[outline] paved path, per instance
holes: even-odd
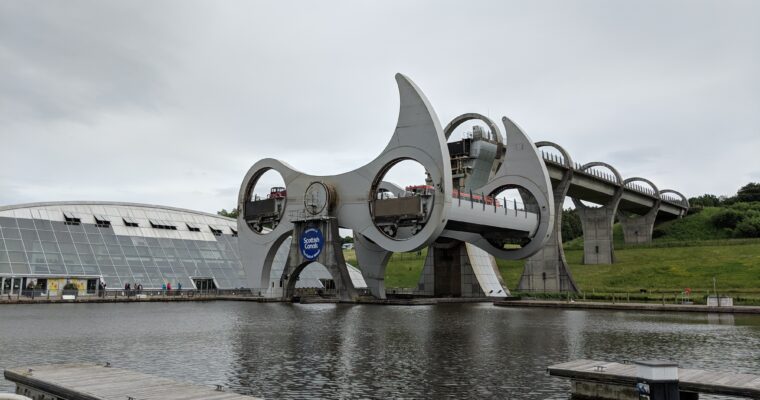
[[[713,371],[679,368],[678,372],[679,380],[679,390],[688,392],[754,398],[760,398],[760,375],[743,374],[727,371]],[[547,367],[550,376],[564,377],[576,380],[634,387],[636,383],[637,368],[636,364],[623,364],[619,363],[584,359],[580,359]]]
[[[732,306],[714,307],[703,305],[689,305],[650,303],[630,303],[626,302],[618,303],[579,301],[570,302],[564,301],[534,300],[505,300],[494,302],[494,305],[505,307],[529,307],[552,308],[589,309],[624,310],[648,311],[686,312],[719,313],[756,314],[760,314],[760,307],[756,306]]]

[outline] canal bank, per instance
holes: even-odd
[[[245,302],[270,303],[330,304],[341,303],[347,304],[419,306],[441,304],[479,303],[492,303],[494,298],[471,298],[449,297],[438,298],[430,297],[412,297],[377,299],[370,297],[361,297],[354,301],[342,301],[336,297],[304,296],[295,297],[291,302],[280,298],[268,298],[252,295],[246,291],[236,293],[226,292],[184,292],[186,293],[153,291],[146,293],[126,295],[122,292],[100,296],[79,296],[68,298],[61,296],[28,296],[12,295],[0,296],[0,305],[7,304],[60,304],[83,303],[89,304],[108,303],[174,302],[240,301]]]
[[[672,312],[713,313],[754,314],[760,314],[760,306],[714,306],[686,304],[631,303],[592,302],[588,301],[562,301],[540,300],[502,300],[494,302],[494,306],[505,307],[579,309],[613,310],[628,311],[649,311]]]

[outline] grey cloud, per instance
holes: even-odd
[[[690,195],[704,193],[732,193],[760,168],[756,150],[760,145],[760,26],[755,21],[760,3],[739,1],[609,2],[605,1],[477,2],[430,1],[408,2],[293,2],[110,1],[30,2],[0,1],[0,137],[4,168],[0,172],[0,200],[4,203],[76,199],[142,201],[210,211],[234,207],[238,185],[251,164],[262,157],[276,157],[307,173],[330,174],[351,170],[376,157],[394,130],[399,103],[392,74],[403,71],[427,94],[443,123],[466,111],[513,118],[535,140],[553,140],[564,146],[577,162],[605,161],[617,166],[625,176],[641,175]]]

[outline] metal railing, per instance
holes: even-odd
[[[617,184],[615,176],[609,173],[605,172],[593,167],[585,170],[581,170],[582,164],[575,161],[572,169],[602,180]],[[561,166],[565,167],[565,162],[562,156],[541,150],[541,154],[544,161]],[[655,192],[654,189],[634,183],[627,183],[624,188],[650,196],[655,196]],[[683,206],[686,206],[686,202],[682,198],[675,196],[665,195],[660,198],[667,202]]]
[[[17,300],[62,300],[64,295],[72,295],[77,299],[142,299],[173,298],[234,296],[249,297],[257,297],[250,289],[240,288],[238,289],[150,289],[131,289],[127,290],[123,289],[108,289],[104,291],[86,292],[81,292],[77,290],[63,290],[59,291],[38,289],[26,289],[9,293],[5,293],[0,296],[0,300],[5,300],[10,301]]]

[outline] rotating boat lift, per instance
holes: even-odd
[[[296,280],[301,271],[312,262],[322,263],[333,276],[339,296],[344,301],[356,300],[358,293],[351,283],[340,244],[339,228],[354,230],[357,260],[370,292],[375,298],[385,298],[385,269],[392,253],[416,251],[430,246],[423,277],[430,282],[419,287],[428,294],[444,296],[462,296],[462,286],[471,285],[471,291],[488,296],[504,296],[508,293],[502,283],[494,258],[521,259],[531,256],[543,247],[554,227],[554,204],[549,174],[536,146],[519,127],[506,117],[502,119],[508,146],[503,149],[503,138],[497,125],[482,115],[468,114],[459,117],[444,129],[431,105],[420,89],[404,75],[396,74],[400,103],[397,127],[387,146],[377,158],[356,170],[338,175],[317,176],[298,171],[282,161],[267,158],[254,164],[243,179],[238,198],[238,206],[241,212],[238,218],[240,255],[251,287],[266,296],[275,254],[286,239],[292,237],[287,261],[280,279],[283,299],[293,298]],[[497,151],[484,151],[490,163],[487,173],[465,178],[454,188],[452,173],[452,159],[446,139],[460,123],[474,119],[481,120],[489,126]],[[413,160],[421,164],[427,172],[427,183],[422,190],[410,192],[382,180],[387,171],[402,160]],[[256,198],[252,191],[260,177],[269,170],[276,170],[282,177],[286,185],[265,199]],[[517,189],[527,201],[523,210],[512,209],[493,197],[506,189]]]

